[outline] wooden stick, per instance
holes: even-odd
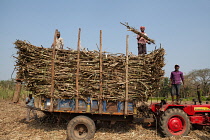
[[[126,73],[126,85],[125,98],[125,109],[124,112],[125,110],[125,115],[127,115],[128,101],[128,60],[129,62],[128,57],[128,47],[129,35],[127,35],[126,38],[126,67],[125,65]]]
[[[54,90],[54,86],[55,80],[54,82],[55,70],[55,65],[54,61],[55,57],[55,51],[56,39],[58,30],[56,28],[54,36],[53,50],[52,59],[51,66],[52,64],[51,69],[51,88],[50,93],[51,93],[50,108],[50,112],[53,112],[54,108],[53,110],[53,102]]]
[[[102,113],[102,96],[103,92],[102,85],[103,84],[102,81],[102,71],[103,73],[102,68],[102,30],[100,30],[100,93],[99,97],[100,95],[99,106],[99,113]]]
[[[76,105],[75,109],[77,109],[74,111],[78,112],[78,103],[79,89],[79,74],[80,62],[79,58],[80,60],[80,36],[81,30],[79,27],[78,35],[78,39],[77,54],[77,65],[76,80]]]
[[[21,90],[22,84],[21,86],[22,82],[23,81],[16,79],[16,84],[15,91],[13,97],[13,103],[18,103],[19,102],[20,92],[21,94]]]

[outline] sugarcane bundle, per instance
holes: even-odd
[[[98,98],[100,89],[100,56],[98,51],[80,51],[80,64],[77,68],[77,57],[78,51],[72,50],[56,50],[54,63],[55,67],[54,84],[54,98],[75,97],[76,93],[76,72],[79,67],[79,97],[82,98],[90,97],[94,98]],[[44,94],[46,96],[50,97],[51,78],[52,56],[52,49],[35,46],[23,41],[17,40],[14,44],[16,45],[17,53],[16,61],[17,75],[18,79],[23,79],[26,84],[27,90],[31,91],[33,94],[38,95]],[[164,73],[162,69],[164,65],[164,56],[165,52],[163,48],[161,48],[153,51],[147,55],[139,56],[129,55],[128,72],[128,84],[129,88],[128,95],[130,99],[142,100],[155,93],[159,88],[159,83]],[[112,54],[103,52],[102,59],[102,80],[103,98],[110,100],[124,100],[125,96],[125,72],[126,58],[124,54]]]
[[[121,22],[120,21],[121,24],[127,27],[128,31],[130,31],[134,32],[134,33],[139,35],[139,36],[144,38],[150,42],[154,44],[155,44],[155,40],[154,40],[150,38],[144,34],[143,34],[133,27],[129,26],[127,22],[125,24]]]

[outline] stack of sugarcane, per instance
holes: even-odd
[[[35,95],[39,95],[43,94],[48,97],[51,97],[50,90],[51,84],[52,51],[54,51],[50,48],[37,47],[26,42],[18,40],[15,43],[17,49],[16,66],[18,79],[24,79],[27,89]],[[141,100],[157,92],[159,88],[159,83],[164,73],[162,69],[164,65],[164,57],[165,51],[161,48],[153,51],[149,55],[138,56],[130,55],[128,63],[128,95],[130,100],[134,99]],[[111,100],[124,100],[125,96],[126,75],[126,71],[125,67],[126,63],[126,56],[123,54],[110,54],[103,51],[102,60],[102,95],[104,99]],[[57,98],[69,97],[70,98],[75,97],[76,93],[76,73],[78,68],[77,65],[77,57],[78,51],[72,50],[56,50],[55,55],[55,74],[54,79],[55,83],[54,88],[54,97]],[[98,51],[80,51],[79,68],[79,98],[85,98],[87,97],[98,98],[100,91],[100,56]]]

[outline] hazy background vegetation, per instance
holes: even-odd
[[[4,80],[0,81],[0,99],[5,99],[12,100],[14,92],[15,92],[15,80]],[[24,85],[22,85],[22,89],[20,95],[20,100],[24,100],[29,93],[29,91],[26,91],[26,89]]]

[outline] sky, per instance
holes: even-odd
[[[127,22],[138,30],[140,26],[145,26],[147,35],[156,41],[157,44],[147,45],[148,52],[153,50],[161,45],[166,51],[165,60],[166,64],[164,68],[166,77],[170,77],[170,72],[173,71],[175,63],[180,65],[180,70],[186,74],[195,69],[199,69],[210,68],[210,0],[143,0],[58,0],[0,0],[0,80],[8,80],[15,77],[15,72],[12,74],[15,67],[15,58],[13,58],[17,51],[13,43],[17,40],[27,40],[32,44],[37,46],[50,47],[53,41],[55,29],[57,29],[61,32],[61,36],[64,40],[65,45],[65,49],[69,48],[76,49],[77,45],[78,29],[81,28],[81,46],[90,50],[97,50],[97,43],[99,46],[99,34],[101,29],[103,33],[103,50],[112,53],[125,53],[126,39],[126,35],[129,35],[129,51],[137,55],[137,46],[136,35],[125,28],[119,22]]]

